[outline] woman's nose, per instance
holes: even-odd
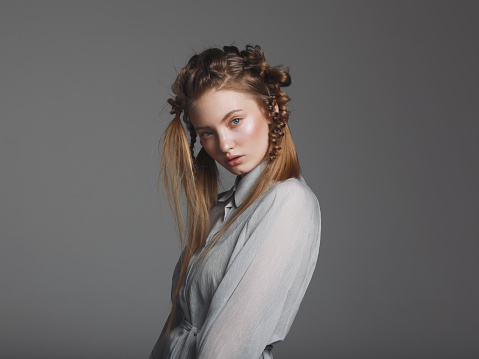
[[[219,137],[219,146],[221,151],[227,153],[225,152],[229,152],[233,147],[234,149],[234,143],[233,139],[227,131],[225,131],[221,133]]]

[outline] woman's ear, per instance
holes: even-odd
[[[273,118],[273,114],[270,112],[268,112],[267,121],[269,125],[270,123],[270,125],[274,123]],[[279,112],[279,107],[276,103],[273,108],[273,112]]]

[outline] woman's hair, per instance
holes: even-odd
[[[257,199],[265,192],[270,184],[292,178],[299,178],[300,170],[295,148],[288,124],[289,114],[285,105],[290,99],[280,88],[291,85],[291,79],[287,68],[280,66],[272,67],[266,62],[262,49],[258,46],[247,46],[242,52],[233,46],[225,46],[222,50],[218,48],[211,48],[191,57],[187,64],[179,73],[171,89],[175,96],[167,101],[172,107],[171,114],[176,115],[164,133],[159,175],[162,179],[166,188],[170,205],[178,226],[180,242],[183,249],[179,277],[172,303],[172,308],[168,326],[169,332],[178,297],[180,285],[191,257],[203,248],[210,229],[209,210],[217,202],[218,180],[218,170],[215,162],[202,147],[195,157],[194,146],[197,136],[189,117],[191,106],[205,93],[210,90],[232,90],[247,94],[253,98],[265,112],[272,115],[273,123],[270,127],[269,139],[270,143],[268,164],[249,194],[235,214],[218,234],[203,254],[207,253],[236,219]],[[182,208],[186,206],[186,219]],[[185,126],[180,121],[181,113]],[[189,141],[185,127],[190,137]]]

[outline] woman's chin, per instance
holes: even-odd
[[[238,165],[232,166],[225,164],[220,163],[220,165],[224,168],[229,172],[234,175],[240,175],[242,176],[249,172],[245,166],[243,165]]]

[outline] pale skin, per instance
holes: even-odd
[[[271,114],[265,112],[251,96],[241,92],[230,90],[211,90],[202,95],[194,104],[190,110],[190,120],[196,131],[201,143],[206,152],[218,163],[233,174],[242,176],[249,172],[266,159],[269,148],[269,127],[273,122]],[[275,111],[279,111],[276,105]]]

